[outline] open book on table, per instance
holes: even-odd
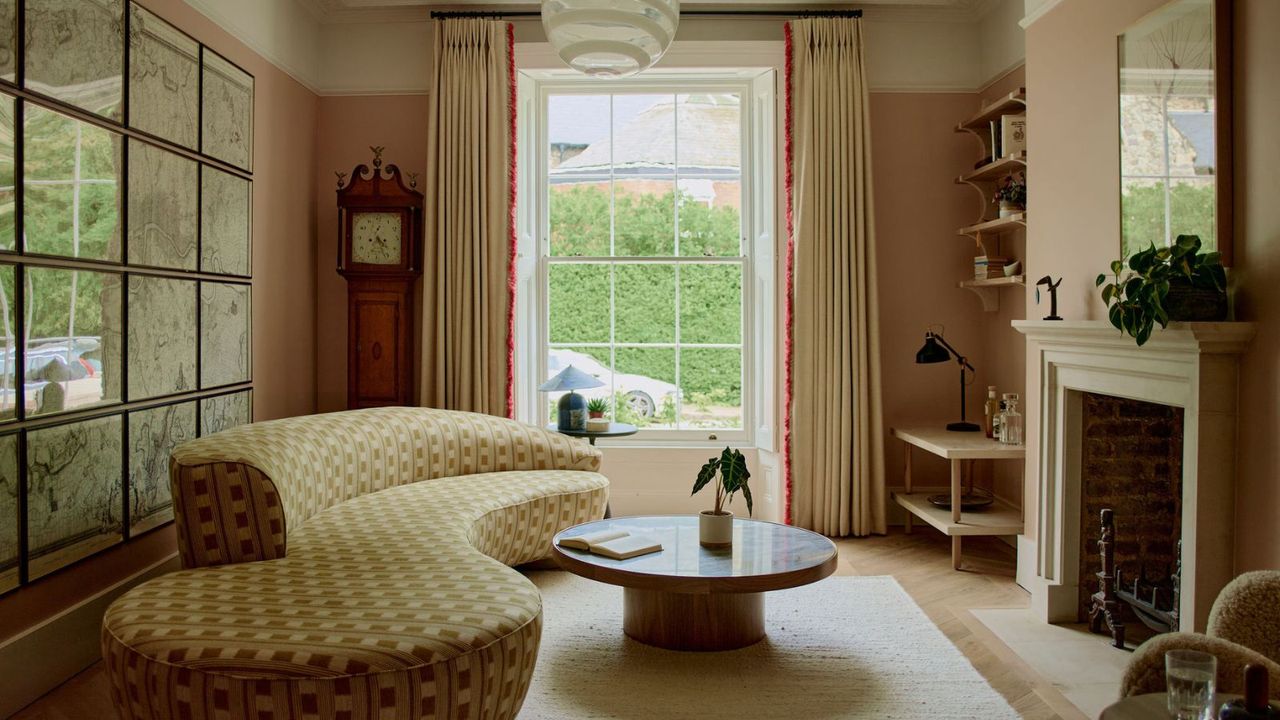
[[[605,557],[621,560],[661,551],[662,544],[652,537],[641,535],[634,535],[622,530],[604,530],[598,532],[562,538],[557,543],[562,547],[583,550]]]

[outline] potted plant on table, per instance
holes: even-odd
[[[1200,253],[1201,241],[1196,235],[1179,235],[1173,245],[1157,249],[1154,245],[1131,256],[1127,264],[1129,272],[1121,277],[1126,265],[1121,259],[1111,263],[1112,282],[1107,283],[1107,274],[1098,274],[1095,285],[1101,288],[1102,299],[1107,303],[1109,320],[1113,326],[1134,338],[1140,347],[1147,342],[1157,322],[1163,329],[1171,321],[1218,321],[1226,319],[1228,312],[1225,272],[1217,252]]]
[[[995,191],[993,201],[998,204],[1000,218],[1008,217],[1025,211],[1027,195],[1027,187],[1025,179],[1020,174],[1016,176],[1012,175],[1006,177]]]
[[[752,512],[752,498],[748,483],[750,475],[744,456],[740,451],[726,447],[719,457],[710,458],[698,473],[691,494],[695,494],[712,482],[715,487],[714,509],[701,511],[699,520],[699,539],[702,546],[710,548],[723,548],[732,546],[733,513],[725,509],[737,491],[742,491],[750,516]]]
[[[598,397],[590,399],[587,406],[588,413],[590,418],[595,419],[603,418],[608,408],[608,403],[603,397]]]

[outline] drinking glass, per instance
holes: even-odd
[[[1179,720],[1212,720],[1217,660],[1212,654],[1191,650],[1171,650],[1165,653],[1166,667],[1167,705],[1170,716]]]

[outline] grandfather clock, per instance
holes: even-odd
[[[416,189],[416,174],[410,174],[407,188],[396,165],[382,165],[382,147],[373,147],[372,170],[364,164],[356,166],[344,187],[345,173],[338,172],[339,240],[337,270],[348,282],[348,409],[413,404],[414,285],[422,270],[422,228],[423,194]]]

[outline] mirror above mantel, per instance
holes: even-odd
[[[1119,76],[1121,252],[1123,258],[1154,243],[1158,247],[1170,244],[1179,234],[1199,235],[1206,250],[1219,250],[1224,265],[1232,266],[1231,0],[1173,0],[1128,28],[1118,39]]]

